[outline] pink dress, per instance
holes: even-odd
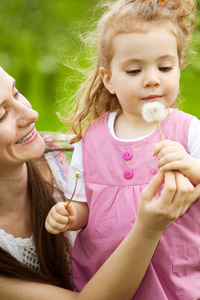
[[[156,158],[151,156],[152,144],[161,141],[157,130],[147,137],[138,141],[128,142],[114,139],[110,133],[107,125],[108,113],[107,113],[90,126],[83,138],[83,165],[86,194],[90,212],[88,226],[78,234],[72,253],[72,265],[73,279],[76,287],[79,292],[111,254],[129,232],[133,226],[136,216],[141,193],[144,188],[158,171]],[[169,227],[163,234],[141,285],[133,299],[138,300],[195,300],[200,299],[200,203],[198,199],[184,215]],[[192,116],[176,109],[161,123],[161,128],[164,138],[177,141],[187,149],[188,141],[188,132]]]

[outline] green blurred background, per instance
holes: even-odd
[[[79,52],[79,60],[82,67],[88,63],[85,59],[85,52],[80,50],[80,41],[74,32],[82,32],[91,25],[88,21],[95,14],[92,7],[99,1],[89,0],[0,0],[0,8],[1,12],[0,25],[0,56],[1,66],[12,76],[16,79],[16,86],[22,93],[32,104],[33,108],[37,110],[40,116],[36,126],[38,130],[46,130],[55,131],[63,128],[62,124],[55,115],[56,111],[61,110],[57,103],[65,103],[71,96],[78,83],[79,74],[64,65],[70,57],[75,57]],[[198,15],[190,57],[192,63],[185,68],[182,72],[181,81],[181,97],[183,101],[181,107],[183,110],[197,116],[200,120],[200,16]],[[197,5],[199,11],[200,9],[200,0],[197,0]],[[70,82],[66,83],[67,78],[71,78]],[[194,50],[197,54],[191,54]]]

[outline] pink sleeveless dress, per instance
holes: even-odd
[[[157,129],[152,134],[141,140],[130,142],[116,140],[110,133],[107,122],[108,118],[108,112],[90,126],[84,135],[82,143],[84,177],[87,201],[90,209],[89,221],[87,227],[78,234],[72,253],[72,265],[73,279],[76,287],[79,292],[130,231],[134,223],[137,213],[138,205],[142,191],[158,171],[156,158],[150,156],[154,143],[161,141]],[[200,299],[200,203],[198,199],[186,213],[166,230],[161,238],[142,283],[133,299],[138,300],[195,300]],[[176,109],[161,123],[161,128],[164,138],[176,141],[182,144],[187,152],[188,138],[188,132],[192,116]]]

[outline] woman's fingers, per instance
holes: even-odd
[[[142,192],[142,198],[147,201],[151,201],[151,199],[157,195],[157,192],[161,187],[164,182],[164,173],[160,172],[158,172],[152,179],[148,185],[146,186]]]
[[[164,173],[161,172],[156,175],[142,192],[141,200],[138,211],[138,216],[142,223],[147,226],[153,230],[163,230],[167,228],[174,221],[180,216],[184,213],[194,200],[194,198],[200,194],[200,184],[195,192],[195,197],[194,194],[194,188],[188,179],[181,173],[177,171],[172,171]],[[157,193],[160,188],[164,184],[160,197]]]
[[[198,183],[194,189],[193,195],[192,198],[192,203],[197,200],[198,197],[200,197],[200,182],[199,185]]]
[[[181,173],[177,171],[173,173],[175,173],[176,184],[177,186],[177,190],[174,197],[172,205],[172,208],[176,216],[176,212],[178,217],[184,214],[184,213],[190,205],[191,205],[194,191],[194,187],[193,186],[187,177],[186,177]]]
[[[199,184],[195,187],[193,186],[189,180],[188,180],[190,184],[191,189],[190,196],[190,198],[188,195],[187,200],[188,201],[185,201],[182,213],[181,215],[183,215],[187,210],[190,206],[192,204],[200,197],[200,184]]]

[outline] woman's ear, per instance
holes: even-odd
[[[115,91],[113,87],[111,77],[110,75],[105,68],[101,67],[100,66],[99,72],[105,87],[106,87],[111,94],[115,94]]]
[[[181,58],[179,61],[179,70],[181,71],[183,64],[183,60]]]

